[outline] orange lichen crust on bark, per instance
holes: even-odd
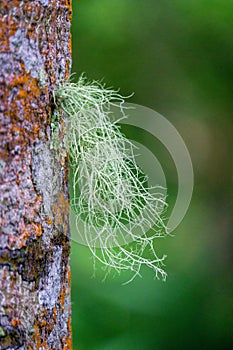
[[[0,38],[0,95],[1,99],[0,112],[0,189],[1,193],[0,210],[0,325],[2,331],[0,337],[0,348],[16,348],[23,346],[28,349],[71,349],[70,308],[70,281],[68,276],[70,243],[69,238],[69,212],[68,173],[65,157],[58,161],[50,147],[50,123],[54,107],[53,94],[56,83],[69,76],[71,65],[71,38],[70,33],[71,11],[71,2],[66,0],[2,0],[0,10],[1,31]]]
[[[63,285],[60,291],[59,296],[59,301],[53,309],[48,311],[46,308],[42,311],[41,315],[38,316],[36,321],[34,325],[34,334],[32,339],[34,343],[36,343],[39,350],[42,346],[46,349],[50,349],[49,345],[54,334],[56,334],[57,330],[56,326],[57,320],[60,320],[62,315],[67,312],[71,314],[70,304],[69,300],[70,296],[70,287],[69,278],[67,285],[67,277],[70,273],[70,269],[67,265],[67,273],[62,277],[64,278]],[[60,344],[55,346],[59,349],[67,349],[67,350],[72,348],[71,331],[71,317],[69,316],[66,322],[67,331],[64,332],[64,329],[60,330],[60,339],[59,337]]]

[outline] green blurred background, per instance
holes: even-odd
[[[230,19],[231,1],[225,0],[73,0],[73,72],[86,72],[89,79],[103,79],[108,86],[120,87],[123,94],[135,93],[130,102],[150,107],[163,115],[177,128],[189,149],[194,166],[195,184],[193,198],[187,214],[175,232],[175,236],[157,242],[158,250],[168,255],[166,262],[168,278],[165,283],[154,279],[151,271],[143,270],[143,278],[139,278],[124,287],[121,283],[128,277],[125,273],[102,282],[103,274],[99,265],[95,277],[92,278],[93,268],[91,256],[87,248],[72,242],[72,310],[73,350],[155,350],[190,349],[230,349],[232,338],[232,312],[230,300],[231,285],[230,246],[231,138],[230,98],[231,34]],[[169,200],[174,202],[177,185],[175,168],[159,145],[155,152],[166,170]]]

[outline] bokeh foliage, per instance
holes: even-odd
[[[129,102],[141,104],[154,109],[165,116],[179,131],[186,143],[193,161],[195,176],[195,185],[193,199],[187,215],[175,232],[175,237],[158,241],[158,249],[169,255],[166,261],[169,277],[165,283],[154,280],[150,272],[144,271],[143,277],[126,286],[120,285],[126,276],[111,278],[102,283],[101,267],[97,265],[96,278],[92,279],[93,265],[87,247],[72,243],[72,256],[73,344],[74,350],[118,350],[229,349],[231,341],[230,276],[230,250],[229,246],[230,216],[230,138],[231,134],[230,105],[230,60],[231,56],[230,45],[230,2],[226,0],[162,0],[73,0],[73,71],[80,73],[84,71],[90,79],[103,79],[108,86],[120,87],[122,94],[136,93]],[[177,184],[175,168],[165,151],[155,143],[156,152],[167,176],[169,200],[171,204],[175,197]]]

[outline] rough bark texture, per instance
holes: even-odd
[[[55,84],[69,75],[71,63],[71,44],[70,31],[71,9],[70,1],[60,0],[21,1],[11,0],[2,0],[0,4],[1,37],[0,48],[0,194],[0,210],[0,349],[71,349],[70,303],[69,230],[69,214],[66,157],[64,153],[58,161],[49,147],[51,117],[53,110],[53,92]]]

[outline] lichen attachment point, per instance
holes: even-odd
[[[59,120],[65,115],[68,121],[68,126],[63,141],[65,147],[69,154],[71,191],[71,210],[75,216],[77,231],[96,259],[102,262],[107,272],[113,267],[118,273],[122,270],[132,270],[132,279],[140,274],[142,266],[147,266],[153,270],[157,278],[166,279],[166,273],[163,268],[165,256],[159,258],[155,250],[155,239],[166,234],[167,230],[162,217],[166,204],[164,196],[157,189],[148,186],[148,179],[136,162],[134,152],[134,145],[121,133],[120,128],[116,121],[112,121],[111,114],[111,106],[118,106],[122,113],[122,119],[125,115],[124,98],[115,90],[106,88],[99,82],[88,82],[82,74],[77,83],[68,81],[64,82],[57,87],[54,95],[57,108],[55,119],[53,119],[53,138],[52,143],[56,145],[56,130]],[[145,227],[151,227],[149,231]]]

